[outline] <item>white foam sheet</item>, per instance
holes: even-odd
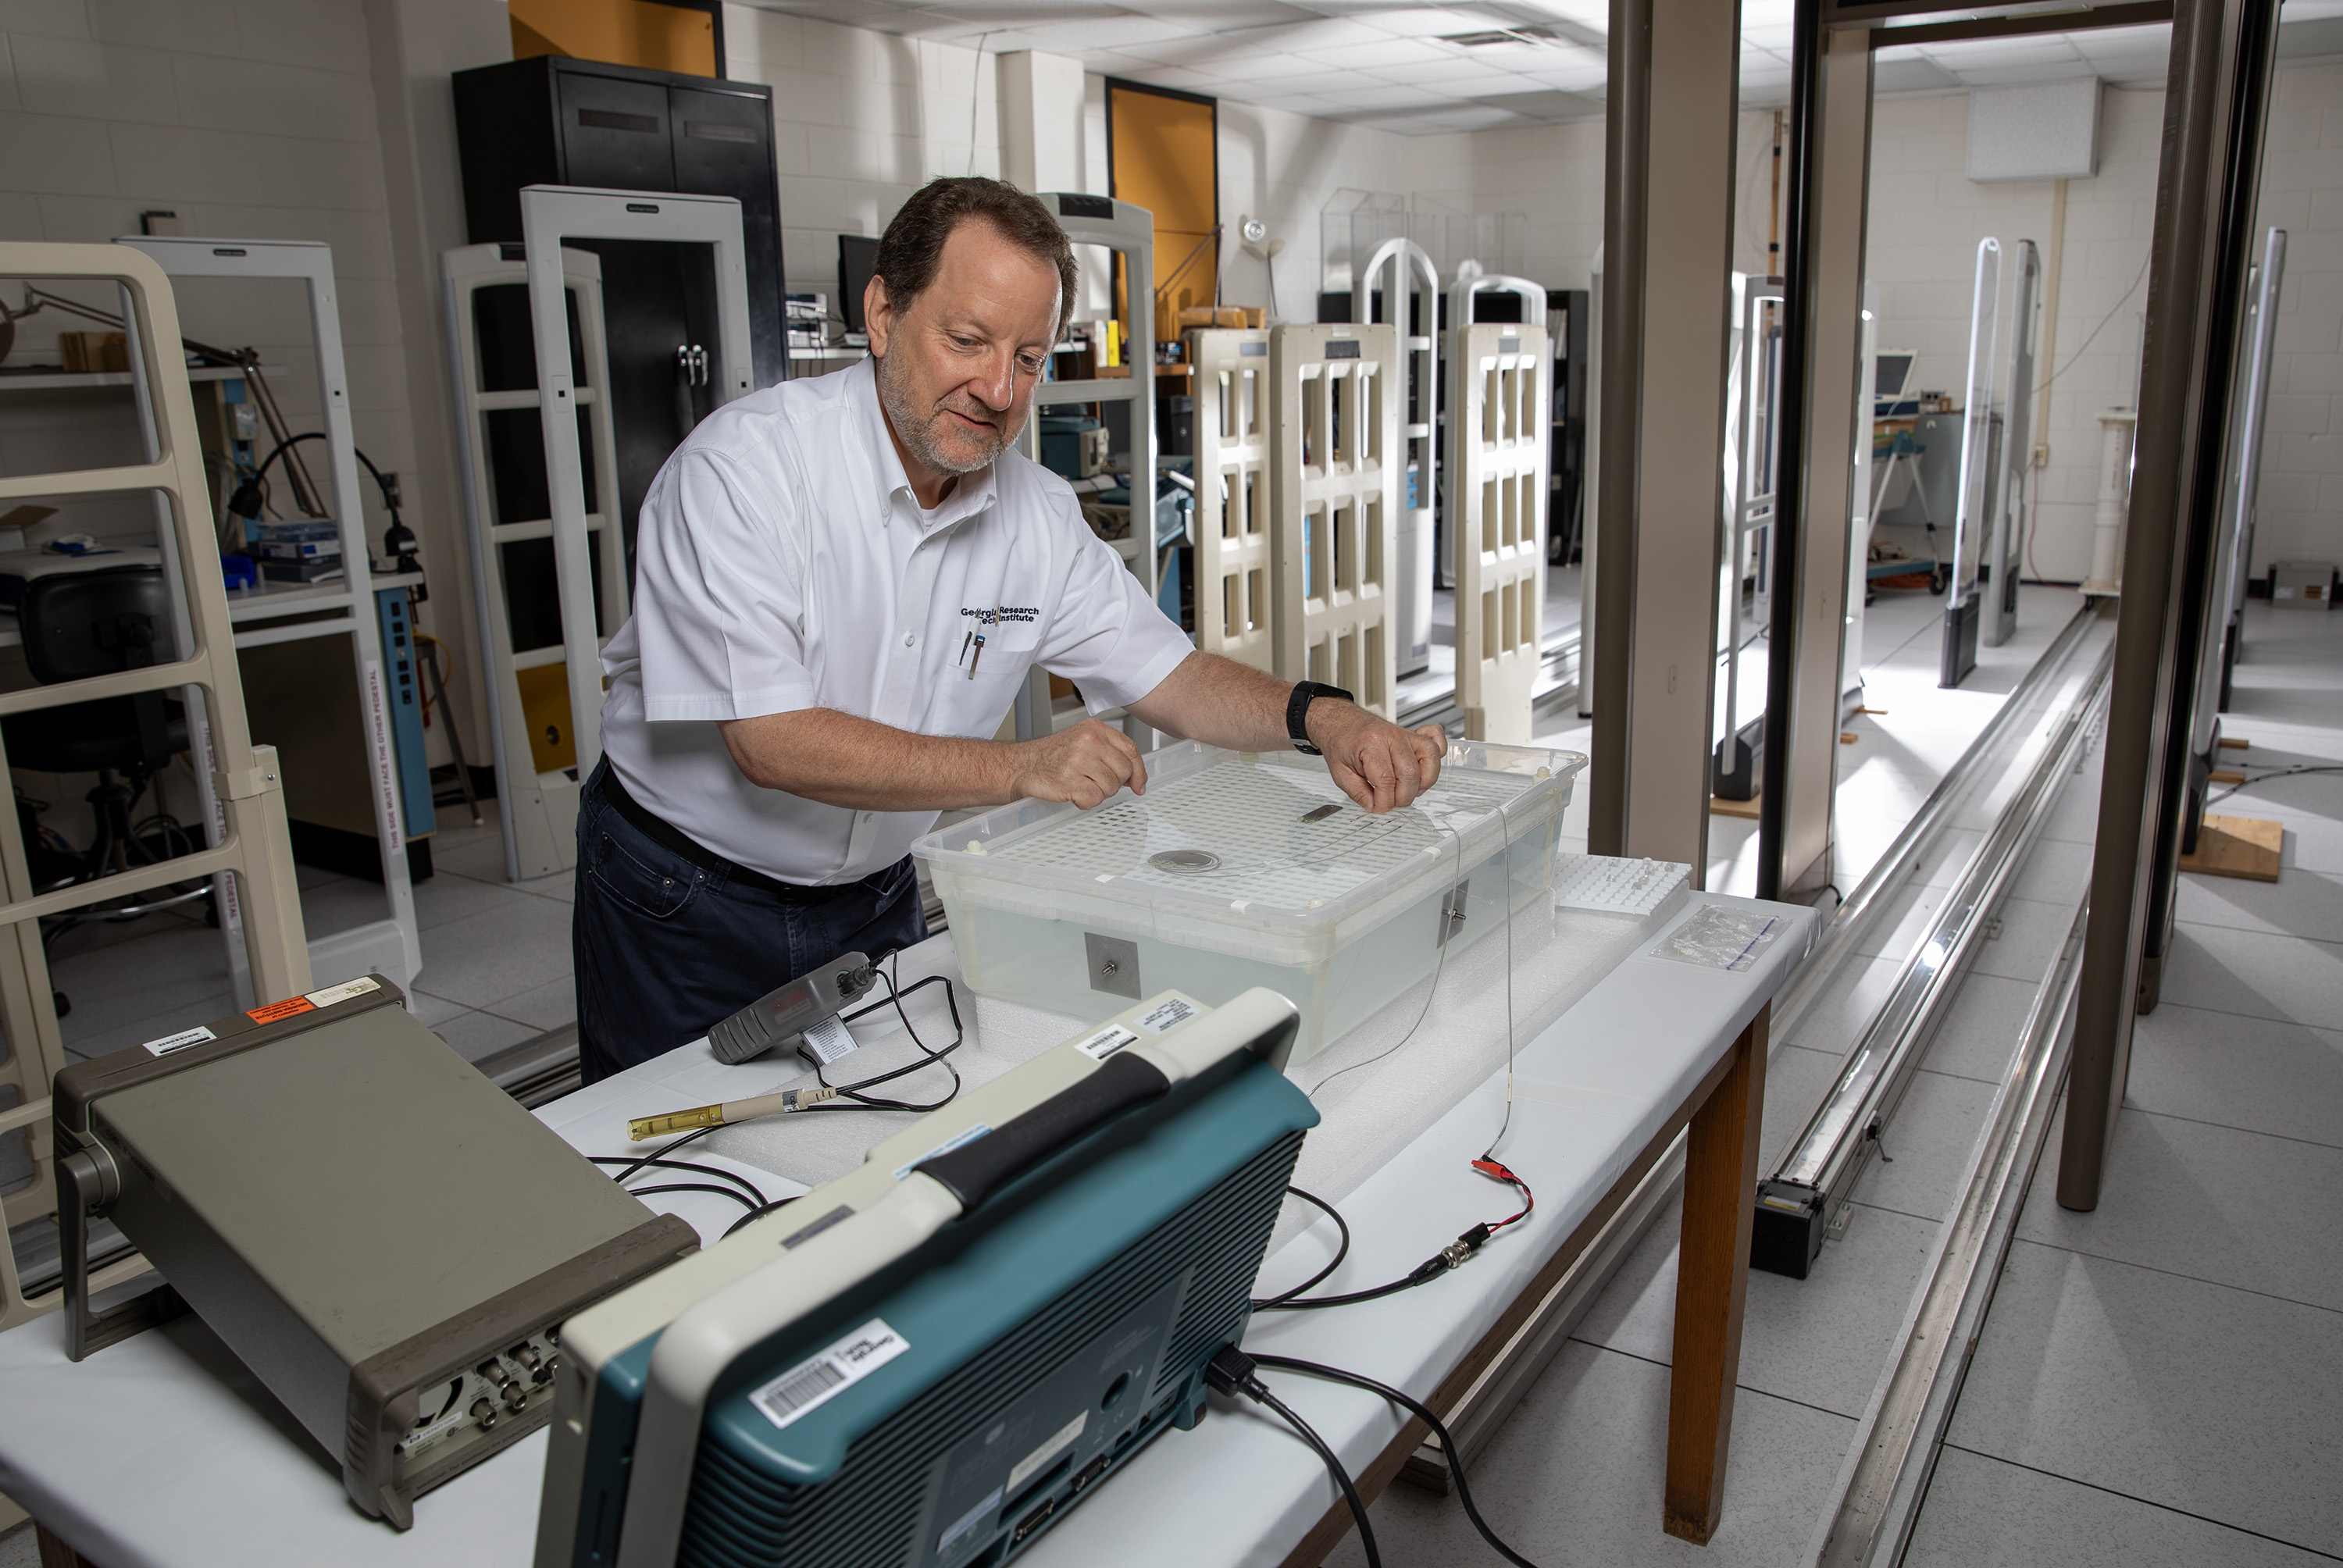
[[[68,1364],[55,1314],[0,1335],[0,1488],[108,1568],[320,1563],[517,1568],[529,1561],[545,1443],[539,1433],[417,1501],[415,1529],[402,1534],[357,1513],[332,1462],[200,1322],[190,1317]],[[1814,937],[1811,911],[1692,894],[1692,900],[1777,914],[1787,925],[1748,972],[1730,973],[1653,956],[1686,906],[1652,923],[1574,913],[1516,922],[1513,986],[1517,1047],[1513,1126],[1499,1151],[1538,1191],[1538,1213],[1455,1274],[1422,1290],[1339,1312],[1263,1315],[1247,1343],[1347,1367],[1423,1394],[1479,1339],[1781,983]],[[1324,1289],[1358,1288],[1402,1274],[1475,1220],[1498,1216],[1510,1195],[1469,1170],[1502,1119],[1504,1099],[1503,945],[1483,940],[1441,977],[1433,1013],[1401,1052],[1328,1087],[1325,1121],[1306,1143],[1299,1183],[1342,1202],[1354,1236],[1351,1258]],[[1059,1524],[1024,1560],[1037,1564],[1277,1563],[1336,1496],[1319,1462],[1282,1430],[1219,1405],[1198,1432],[1169,1435]],[[539,1116],[586,1153],[646,1152],[625,1138],[628,1119],[811,1081],[796,1059],[722,1067],[701,1044],[679,1050],[544,1107]],[[681,1155],[739,1170],[778,1198],[857,1164],[865,1148],[912,1120],[909,1113],[801,1114],[720,1130]],[[954,1060],[968,1083],[981,1083],[1067,1037],[1075,1020],[962,995],[970,1038]],[[1380,1401],[1275,1373],[1281,1389],[1354,1466],[1368,1462],[1398,1427]],[[1270,1292],[1305,1279],[1328,1255],[1330,1225],[1291,1203],[1261,1280]],[[1423,1005],[1421,988],[1371,1027],[1295,1070],[1304,1088],[1399,1040]],[[855,1027],[864,1045],[832,1071],[860,1077],[913,1059],[900,1028],[876,1015]],[[713,1196],[669,1193],[649,1200],[715,1240],[742,1211]],[[936,938],[902,956],[901,980],[955,972],[949,938]],[[939,1046],[950,1036],[938,986],[906,1003],[923,1038]],[[907,1098],[933,1098],[932,1070],[893,1085]]]

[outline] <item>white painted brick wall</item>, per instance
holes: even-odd
[[[384,470],[414,472],[415,453],[365,22],[359,0],[19,0],[0,13],[0,238],[95,243],[137,232],[142,209],[176,210],[190,235],[324,240],[333,246],[357,442]],[[316,427],[320,410],[305,305],[295,286],[184,279],[176,291],[185,331],[223,347],[254,346],[289,373],[270,382],[296,429]],[[20,327],[15,362],[52,358],[55,332],[83,326],[45,315]],[[371,528],[386,521],[369,498]]]
[[[729,4],[724,12],[727,73],[733,78],[772,85],[785,274],[789,288],[837,294],[838,234],[877,235],[912,190],[936,176],[1000,174],[996,56],[964,47],[920,41]]]

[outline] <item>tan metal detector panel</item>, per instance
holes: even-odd
[[[1457,696],[1469,739],[1520,744],[1532,739],[1531,696],[1539,668],[1550,447],[1551,352],[1549,335],[1541,327],[1475,323],[1459,329],[1453,362],[1449,472],[1457,543],[1455,638]]]
[[[131,355],[137,356],[154,409],[145,461],[115,467],[0,477],[0,508],[15,501],[143,493],[157,498],[167,532],[156,542],[182,564],[192,652],[186,658],[100,677],[0,694],[0,718],[162,689],[196,689],[209,719],[216,768],[212,782],[226,824],[221,842],[193,854],[36,895],[15,813],[0,813],[0,1022],[8,1044],[0,1085],[15,1090],[15,1103],[0,1110],[0,1137],[26,1133],[35,1177],[0,1202],[10,1228],[55,1213],[50,1082],[65,1063],[38,920],[170,885],[230,873],[256,992],[264,1004],[299,995],[312,986],[276,752],[250,740],[223,577],[212,565],[219,552],[171,284],[155,259],[126,245],[0,244],[0,278],[84,281],[118,285]],[[0,1331],[55,1308],[63,1298],[59,1289],[25,1300],[11,1247],[0,1244]],[[132,1256],[92,1275],[92,1290],[109,1288],[145,1271],[143,1261]]]
[[[1351,691],[1361,705],[1392,718],[1396,683],[1396,529],[1400,471],[1397,329],[1387,325],[1279,326],[1272,333],[1272,503],[1275,516],[1272,558],[1273,673],[1286,680],[1322,680]]]
[[[1272,508],[1270,450],[1271,367],[1269,333],[1260,329],[1199,329],[1189,332],[1189,358],[1193,367],[1193,474],[1196,483],[1194,571],[1196,642],[1200,648],[1267,672],[1273,669],[1271,566]]]
[[[494,427],[499,415],[527,418],[539,409],[537,387],[485,389],[476,297],[488,288],[526,289],[526,264],[493,244],[451,248],[442,257],[468,534],[471,544],[478,622],[482,645],[508,879],[526,879],[563,871],[574,866],[579,779],[572,776],[576,759],[571,693],[563,639],[527,649],[514,647],[514,590],[554,592],[551,584],[508,583],[506,547],[553,537],[551,519],[500,517]],[[564,287],[575,298],[583,362],[576,367],[575,402],[591,438],[587,443],[597,506],[584,519],[599,562],[599,631],[613,634],[628,617],[628,597],[623,543],[608,500],[619,495],[612,411],[601,390],[609,384],[598,256],[586,250],[562,248]]]

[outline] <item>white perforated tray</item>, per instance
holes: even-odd
[[[1089,813],[1061,804],[1023,801],[929,835],[914,844],[944,902],[966,976],[978,992],[1088,1017],[1108,1017],[1139,996],[1173,986],[1217,1004],[1258,983],[1288,994],[1304,1012],[1302,1053],[1305,1055],[1429,972],[1446,942],[1472,942],[1504,916],[1503,886],[1515,910],[1544,892],[1551,874],[1555,833],[1581,755],[1463,742],[1451,748],[1439,784],[1406,809],[1371,817],[1348,800],[1318,759],[1293,753],[1233,753],[1183,741],[1150,755],[1146,794],[1122,793]]]

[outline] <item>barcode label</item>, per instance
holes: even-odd
[[[750,1393],[751,1402],[779,1428],[785,1428],[911,1347],[881,1320],[875,1320]]]
[[[1077,1049],[1095,1060],[1101,1061],[1137,1040],[1139,1037],[1128,1030],[1116,1026],[1109,1026],[1091,1037],[1078,1043]]]
[[[806,1049],[824,1066],[831,1064],[858,1048],[858,1044],[842,1020],[834,1016],[805,1030],[803,1039]]]
[[[206,1027],[197,1027],[145,1043],[144,1048],[155,1056],[158,1057],[201,1043],[211,1040],[217,1037]]]

